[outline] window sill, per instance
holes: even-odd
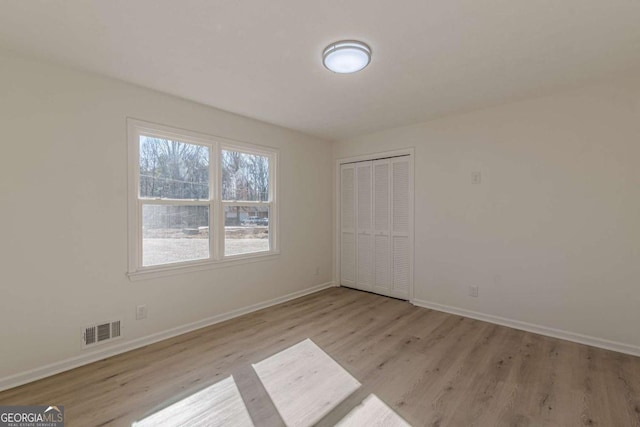
[[[212,261],[197,261],[178,265],[154,267],[150,267],[127,273],[128,278],[132,281],[138,281],[164,277],[193,272],[228,267],[250,263],[273,260],[279,257],[280,252],[274,251],[266,253],[241,255],[229,257],[222,260]]]

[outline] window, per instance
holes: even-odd
[[[130,194],[129,223],[129,273],[131,277],[177,269],[200,268],[231,261],[277,254],[275,185],[277,152],[272,149],[133,120],[129,120]]]
[[[269,221],[271,209],[269,186],[269,157],[235,150],[222,149],[221,154],[222,176],[222,197],[224,209],[225,230],[224,251],[225,255],[238,255],[265,251],[269,251]]]

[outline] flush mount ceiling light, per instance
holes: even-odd
[[[353,40],[343,40],[331,44],[324,49],[322,57],[324,66],[331,71],[343,74],[356,72],[361,70],[369,64],[371,59],[371,50],[369,46],[362,42]]]

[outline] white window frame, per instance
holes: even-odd
[[[205,134],[128,118],[127,122],[128,144],[128,275],[131,280],[145,279],[187,272],[271,259],[279,255],[278,238],[278,206],[277,191],[279,151],[275,148],[258,145]],[[139,141],[141,135],[173,140],[191,144],[201,145],[209,148],[209,200],[143,199],[139,197],[140,174],[139,167]],[[152,266],[142,266],[142,208],[144,204],[200,206],[209,206],[209,230],[210,258],[202,260],[184,261]],[[222,179],[221,150],[238,151],[244,153],[269,157],[269,200],[264,202],[244,201],[221,201]],[[224,226],[225,219],[224,210],[225,206],[269,206],[269,250],[244,254],[224,256],[225,233]]]

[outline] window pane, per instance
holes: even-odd
[[[141,135],[140,140],[140,198],[197,199],[209,199],[209,147]]]
[[[143,205],[142,215],[143,235],[143,266],[148,266],[209,258],[209,206],[180,206],[158,205]]]
[[[237,201],[268,201],[269,195],[269,158],[264,156],[249,154],[233,151],[222,150],[221,162],[222,164],[222,196],[223,200]]]
[[[225,256],[251,253],[265,251],[269,251],[269,207],[257,207],[227,206],[225,209]]]

